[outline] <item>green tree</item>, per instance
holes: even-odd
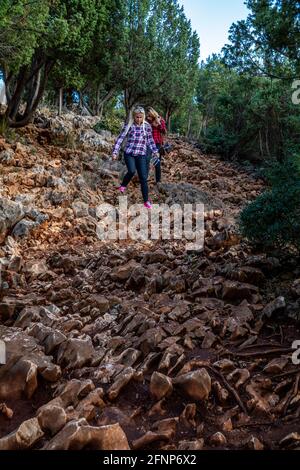
[[[78,65],[92,45],[92,39],[97,20],[97,2],[90,0],[45,0],[41,2],[30,0],[26,3],[19,1],[16,13],[13,8],[16,3],[12,0],[6,0],[7,8],[5,15],[5,21],[7,33],[16,30],[20,36],[12,41],[16,52],[12,57],[8,56],[2,60],[7,88],[8,100],[8,106],[5,118],[12,127],[21,127],[29,122],[43,95],[50,73],[57,63],[56,73],[58,77],[60,73],[63,83],[76,83],[80,74],[76,74]],[[24,110],[20,112],[21,101],[26,104]],[[24,43],[18,45],[19,37],[24,37]],[[25,49],[23,53],[19,52],[21,45]]]
[[[182,97],[187,95],[186,85],[193,75],[195,65],[199,56],[199,40],[196,34],[192,32],[190,23],[186,18],[183,11],[179,6],[177,0],[128,0],[127,5],[124,29],[125,33],[122,53],[118,66],[120,80],[124,94],[125,107],[127,112],[138,102],[142,102],[146,104],[161,104],[167,111],[167,107],[163,100],[167,94],[171,99],[170,107],[174,105],[175,95],[180,103]]]
[[[171,22],[172,28],[172,38],[166,51],[167,63],[167,77],[159,91],[159,99],[163,106],[169,129],[171,128],[171,117],[173,113],[191,109],[197,81],[199,67],[198,62],[200,51],[199,39],[196,33],[192,31],[191,25],[190,21],[186,19],[183,9],[179,9],[174,15]]]
[[[274,78],[290,80],[299,76],[300,68],[300,24],[299,20],[300,10],[300,5],[299,1],[291,0],[247,0],[246,3],[251,12],[246,20],[240,21],[232,25],[229,34],[229,44],[223,49],[226,62],[240,71],[263,75]]]
[[[300,153],[299,137],[300,133],[300,107],[292,104],[291,95],[291,88],[288,82],[261,76],[253,76],[246,73],[241,73],[225,65],[220,58],[215,57],[201,67],[197,89],[197,99],[202,115],[201,139],[205,146],[207,151],[221,154],[226,158],[231,158],[261,162],[266,159],[282,161],[289,156]]]

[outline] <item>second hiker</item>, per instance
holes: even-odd
[[[161,158],[163,155],[163,151],[164,137],[167,132],[166,124],[163,118],[150,106],[147,110],[147,115],[146,115],[148,123],[151,125],[153,138],[157,148],[159,151],[160,157],[155,166],[155,175],[156,183],[161,183]],[[151,149],[149,149],[147,154],[148,158],[148,172],[149,170],[149,162],[151,155]]]

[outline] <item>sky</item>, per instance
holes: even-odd
[[[246,19],[249,11],[244,4],[244,0],[179,0],[179,4],[183,6],[186,14],[187,18],[191,20],[193,30],[196,30],[200,39],[200,60],[204,60],[214,52],[218,53],[227,42],[229,29],[232,23],[242,19]]]

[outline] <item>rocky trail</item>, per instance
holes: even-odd
[[[11,139],[0,138],[0,246],[1,280],[0,311],[0,339],[6,344],[6,364],[0,365],[0,449],[178,449],[182,450],[219,449],[300,449],[300,366],[292,363],[293,342],[300,339],[300,261],[292,254],[256,252],[238,233],[236,221],[242,207],[264,190],[264,183],[252,171],[207,155],[183,140],[172,138],[173,150],[163,161],[163,182],[157,191],[150,177],[150,192],[154,203],[181,204],[202,201],[205,205],[205,247],[202,253],[187,252],[183,241],[100,241],[96,234],[96,206],[104,202],[117,205],[119,194],[115,191],[123,164],[108,160],[113,139],[107,132],[97,133],[91,129],[92,119],[69,115],[59,119],[41,114],[34,123]],[[135,180],[127,191],[130,203],[140,202],[139,184]]]

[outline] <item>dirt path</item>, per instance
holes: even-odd
[[[212,156],[203,155],[191,145],[179,140],[173,140],[174,150],[165,160],[163,167],[163,183],[157,192],[150,177],[150,189],[154,203],[181,204],[201,201],[206,205],[205,224],[205,247],[202,253],[186,253],[184,241],[135,242],[131,240],[102,242],[96,238],[94,209],[101,201],[117,205],[117,172],[110,168],[99,176],[97,154],[61,149],[50,144],[38,145],[35,134],[30,141],[15,150],[11,161],[2,164],[2,196],[16,200],[16,195],[32,196],[39,211],[49,217],[25,238],[9,239],[2,249],[3,260],[2,280],[6,283],[0,307],[0,337],[7,342],[8,362],[0,368],[0,438],[0,448],[94,448],[169,449],[283,449],[300,447],[300,367],[292,363],[292,342],[300,337],[299,325],[288,316],[297,313],[300,299],[297,260],[253,251],[237,234],[236,218],[245,203],[255,198],[263,188],[263,183],[253,174]],[[141,202],[139,187],[136,181],[128,190],[129,203]],[[16,436],[20,430],[6,438],[25,421],[28,438],[20,441]]]

